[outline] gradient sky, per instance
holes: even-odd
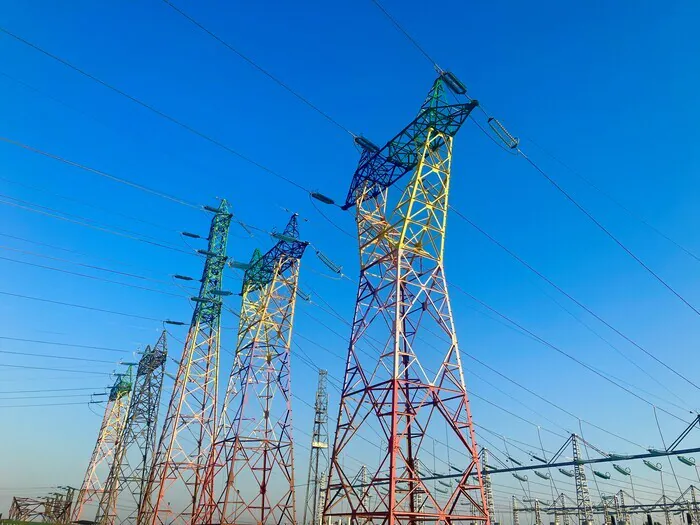
[[[533,158],[693,305],[700,305],[699,262],[634,217],[641,217],[693,253],[700,253],[698,96],[700,42],[697,38],[700,5],[689,2],[471,2],[447,1],[426,10],[425,2],[386,0],[385,5],[443,67],[454,72],[488,111],[503,122]],[[170,275],[201,273],[201,261],[196,257],[22,209],[30,202],[190,251],[177,232],[206,232],[208,215],[1,142],[0,209],[0,336],[123,349],[125,354],[0,339],[0,351],[39,353],[109,361],[103,364],[0,353],[0,512],[7,508],[13,494],[38,495],[57,485],[79,486],[96,436],[101,405],[88,406],[89,394],[109,385],[117,361],[157,339],[161,323],[18,298],[13,293],[156,318],[189,321],[188,293],[172,284]],[[226,196],[239,219],[266,230],[283,227],[291,210],[302,214],[302,235],[314,245],[303,261],[301,286],[314,297],[312,304],[299,302],[295,329],[300,347],[335,378],[342,377],[343,362],[313,342],[344,355],[349,328],[323,309],[325,300],[348,321],[352,316],[357,270],[357,245],[318,213],[304,192],[161,118],[5,35],[1,36],[0,99],[3,115],[0,135],[202,205]],[[350,137],[157,0],[132,2],[7,1],[0,5],[1,26],[305,186],[343,201],[358,157]],[[455,141],[451,203],[469,218],[637,342],[675,368],[695,377],[700,319],[605,236],[522,159],[505,154],[469,122]],[[348,128],[382,144],[412,119],[435,76],[431,66],[370,1],[310,2],[176,3],[204,24]],[[448,279],[577,358],[632,385],[629,389],[688,421],[698,392],[583,312],[452,213],[449,223],[446,262]],[[493,315],[453,288],[452,301],[462,349],[578,416],[643,446],[662,446],[651,407],[546,347],[494,320]],[[475,421],[482,427],[538,448],[537,428],[488,403],[484,398],[545,429],[579,431],[579,423],[467,358],[465,365]],[[300,444],[308,446],[316,371],[293,356],[294,419]],[[229,243],[232,258],[247,260],[255,246],[266,250],[274,241],[234,226]],[[583,423],[584,437],[607,451],[642,452],[638,447]],[[165,292],[131,288],[23,264],[19,261],[108,278]],[[342,266],[349,279],[335,279],[314,254],[317,249]],[[683,422],[659,412],[664,437],[669,441],[683,429]],[[333,208],[321,208],[337,226],[352,232],[353,216]],[[580,324],[582,320],[660,382],[656,383]],[[161,282],[139,280],[76,266],[77,262],[133,273]],[[233,348],[236,318],[224,315],[223,345]],[[635,464],[640,485],[658,486],[658,474]],[[496,497],[502,502],[517,484],[512,478],[498,478]],[[170,339],[171,357],[178,358],[186,330],[181,328]],[[556,451],[563,439],[542,429],[543,448]],[[305,479],[307,451],[298,447],[297,476]],[[632,215],[581,179],[580,174],[630,210]],[[693,470],[674,461],[677,474],[696,479]],[[481,436],[502,449],[504,441],[481,429]],[[241,278],[231,273],[227,287],[238,292]],[[6,365],[72,369],[80,372],[15,368]],[[331,419],[336,417],[337,390],[331,388]],[[669,494],[678,493],[675,482],[664,478]]]

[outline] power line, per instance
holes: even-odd
[[[111,227],[106,227],[84,221],[89,219],[78,220],[71,218],[70,215],[55,209],[35,204],[30,202],[0,194],[0,197],[8,198],[17,202],[12,202],[0,199],[0,204],[3,204],[64,221],[125,238],[177,252],[189,255],[197,255],[193,253],[159,241],[153,241],[133,233],[126,230],[119,231]]]
[[[0,249],[51,260],[70,264],[123,276],[146,281],[154,282],[154,283],[171,285],[172,283],[168,281],[152,278],[129,272],[125,272],[104,267],[83,263],[80,262],[26,250],[0,245]],[[68,252],[86,256],[90,256],[89,254],[65,249],[60,247],[13,236],[7,236],[12,238],[52,248],[53,249],[64,250]],[[6,235],[0,232],[1,237]]]
[[[25,365],[17,365],[0,363],[0,367],[12,368],[19,369],[40,370],[55,371],[71,373],[93,374],[96,375],[107,375],[107,372],[101,372],[88,370],[72,369],[67,369],[48,367],[41,367]]]
[[[32,152],[97,175],[125,185],[157,196],[194,209],[201,210],[201,206],[188,202],[168,194],[125,179],[65,158],[45,151],[15,140],[5,137],[0,136],[0,141],[19,147]],[[1,27],[0,30],[5,31]]]
[[[640,345],[604,319],[588,307],[564,290],[551,280],[520,257],[514,252],[501,243],[469,219],[457,209],[451,207],[456,214],[466,222],[489,240],[504,251],[522,265],[547,283],[614,332],[668,370],[698,389],[700,388],[697,384],[670,366]]]
[[[220,141],[167,114],[151,105],[106,82],[65,60],[36,45],[0,26],[0,31],[20,42],[30,47],[80,74],[89,79],[103,86],[146,109],[193,134],[198,136],[224,150],[276,177],[308,193],[312,192],[293,180],[263,165],[226,145]]]
[[[644,269],[695,313],[700,316],[700,311],[687,300],[666,281],[643,261],[629,248],[601,223],[584,207],[565,190],[550,176],[524,153],[519,148],[520,155],[531,165],[556,189],[577,208],[606,235],[612,240],[640,265]]]
[[[102,389],[105,387],[101,386],[99,387],[91,387],[69,388],[47,389],[21,390],[5,391],[0,391],[0,394],[6,394],[29,393],[54,392],[75,391],[93,391]]]
[[[43,344],[55,346],[71,347],[76,348],[98,350],[122,353],[130,353],[130,351],[107,347],[88,345],[76,344],[32,339],[12,337],[8,336],[0,336],[0,340],[5,340],[19,342],[28,342],[38,344]]]
[[[353,137],[357,136],[325,112],[315,105],[308,99],[295,90],[250,58],[244,54],[210,30],[191,16],[168,0],[163,0],[163,2],[180,15],[228,49],[280,86],[323,117],[333,124]]]
[[[3,260],[19,264],[23,264],[32,267],[54,271],[66,274],[113,284],[140,290],[181,298],[184,297],[180,294],[174,293],[147,287],[131,284],[95,276],[53,267],[30,262],[0,256],[0,260]]]
[[[438,64],[410,34],[382,5],[378,0],[371,0],[384,14],[392,23],[417,49],[438,71],[442,71]]]
[[[35,357],[48,358],[55,359],[72,360],[86,362],[104,363],[111,364],[120,364],[113,361],[79,357],[66,356],[43,354],[41,354],[26,352],[0,350],[0,354],[17,355]]]
[[[40,407],[63,406],[76,405],[82,405],[87,406],[91,403],[100,403],[96,402],[88,401],[90,402],[78,402],[56,403],[52,403],[30,404],[8,405],[0,405],[0,409],[3,408],[17,408]]]
[[[163,320],[144,316],[104,309],[71,303],[30,296],[22,294],[10,293],[11,292],[0,291],[0,295],[15,297],[25,299],[43,302],[82,309],[104,313],[145,320],[150,321],[162,322]]]

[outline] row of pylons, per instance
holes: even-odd
[[[120,374],[109,392],[98,440],[72,515],[72,521],[85,520],[88,503],[97,505],[95,520],[100,525],[296,524],[301,513],[304,525],[345,524],[485,523],[490,518],[444,271],[444,256],[453,138],[478,103],[468,98],[462,84],[450,73],[439,74],[416,118],[381,148],[361,136],[355,141],[362,151],[343,209],[355,209],[360,255],[359,283],[333,443],[329,444],[327,425],[328,400],[323,373],[319,379],[307,486],[295,479],[290,360],[293,323],[301,259],[308,243],[300,240],[296,216],[292,217],[283,232],[274,234],[277,243],[264,254],[256,251],[248,264],[235,263],[227,254],[227,237],[232,218],[226,201],[206,210],[213,214],[206,248],[198,251],[206,259],[190,325],[161,428],[156,426],[167,356],[165,331],[155,346],[144,351],[139,363]],[[226,297],[233,294],[222,287],[227,266],[244,270],[236,345],[226,387],[219,388],[221,312]],[[437,485],[427,467],[428,439],[437,435],[446,440],[460,475],[447,484]],[[303,509],[296,509],[296,487],[304,486],[307,498]],[[313,194],[320,202],[331,203],[330,198]]]

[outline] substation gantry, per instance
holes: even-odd
[[[193,519],[196,524],[219,523],[223,524],[254,523],[261,525],[296,524],[292,422],[290,353],[300,262],[308,243],[299,239],[297,215],[293,215],[283,232],[273,234],[279,241],[265,254],[255,251],[244,275],[238,335],[233,364],[222,409],[218,437],[213,448],[197,514]]]
[[[450,73],[441,73],[434,83],[417,117],[381,149],[362,137],[355,140],[363,150],[343,209],[355,207],[360,255],[360,277],[325,500],[324,523],[408,525],[418,523],[487,523],[489,519],[485,492],[444,271],[444,249],[452,157],[453,138],[478,103],[474,101],[450,103],[447,92],[463,96],[467,89]],[[426,480],[430,472],[421,472],[419,459],[430,454],[426,443],[437,436],[439,440],[448,437],[467,464],[446,488]],[[383,445],[377,462],[368,466],[368,486],[356,486],[352,456],[378,440]]]
[[[205,259],[199,294],[191,299],[195,306],[160,437],[146,488],[143,494],[137,521],[138,525],[190,525],[202,488],[208,455],[213,445],[216,434],[218,372],[220,347],[220,324],[223,297],[230,294],[222,289],[222,279],[227,258],[226,251],[228,234],[232,215],[228,210],[227,202],[223,199],[218,208],[203,207],[213,214],[206,249],[197,250]],[[186,235],[195,239],[200,237],[191,233]],[[176,276],[188,280],[194,279],[184,276]]]

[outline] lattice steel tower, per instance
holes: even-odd
[[[114,525],[117,517],[117,503],[129,509],[118,523],[131,525],[135,524],[152,464],[155,445],[157,422],[167,354],[166,332],[163,331],[154,348],[147,346],[139,362],[123,433],[117,453],[106,483],[108,489],[102,494],[95,522],[100,525]]]
[[[579,524],[584,525],[593,525],[593,511],[586,479],[585,466],[578,461],[582,460],[579,447],[578,436],[572,433],[571,438],[573,453],[573,459],[576,463],[574,466],[574,473],[577,501],[577,508]]]
[[[328,407],[327,370],[319,370],[318,386],[316,393],[315,408],[307,483],[302,525],[321,525],[321,516],[323,509],[323,501],[322,484],[327,474],[328,464]]]
[[[484,448],[482,450],[483,478],[483,480],[487,506],[489,516],[495,516],[494,505],[494,501],[493,490],[491,480],[491,476],[489,472],[489,454],[488,449]]]
[[[199,498],[207,460],[216,435],[218,369],[220,348],[220,322],[223,296],[228,294],[222,290],[223,271],[227,258],[226,253],[227,237],[232,216],[228,209],[226,200],[222,200],[218,209],[205,206],[206,210],[214,213],[209,233],[207,249],[197,251],[206,257],[199,295],[191,299],[195,305],[192,319],[183,351],[149,479],[138,517],[138,525],[168,525],[189,524]]]
[[[105,491],[111,488],[106,485],[108,476],[117,457],[124,426],[126,419],[132,387],[132,370],[130,366],[125,374],[117,374],[115,382],[110,390],[96,444],[73,510],[72,521],[77,521],[81,519],[86,505],[93,502],[97,503]]]
[[[233,366],[222,411],[221,432],[212,456],[205,489],[195,524],[219,523],[223,524],[248,523],[263,525],[296,524],[293,457],[290,363],[290,348],[300,260],[308,243],[299,240],[297,218],[294,214],[282,234],[274,234],[279,240],[275,246],[263,255],[256,251],[244,276],[238,337]]]
[[[324,518],[346,522],[397,525],[421,523],[488,522],[488,515],[478,453],[444,273],[444,248],[450,180],[453,138],[478,102],[448,103],[445,88],[464,96],[466,89],[453,75],[444,72],[435,82],[417,117],[381,150],[362,137],[356,141],[364,149],[343,208],[355,207],[360,253],[360,279],[330,470]],[[432,438],[443,439],[447,436],[459,447],[464,463],[454,486],[441,492],[417,469],[417,459],[432,456],[428,446]],[[370,499],[352,484],[354,460],[369,443],[380,440],[386,444],[377,463],[370,467]],[[395,198],[390,190],[406,175],[406,183]],[[415,493],[423,494],[424,504],[417,509]]]

